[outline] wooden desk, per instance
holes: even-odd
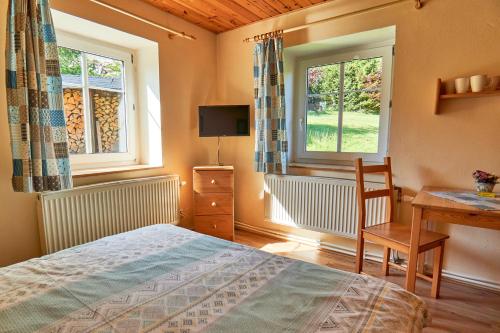
[[[448,223],[465,225],[475,227],[500,230],[500,211],[490,211],[482,210],[463,204],[429,194],[428,192],[437,191],[448,191],[464,192],[464,190],[430,187],[424,187],[416,196],[412,202],[413,208],[412,228],[411,233],[410,250],[408,262],[408,268],[406,280],[406,289],[411,292],[415,292],[415,284],[417,268],[418,254],[417,250],[419,242],[421,226],[423,222],[428,221],[436,223]]]

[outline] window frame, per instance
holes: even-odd
[[[369,162],[381,162],[387,153],[388,147],[392,91],[393,43],[387,45],[375,47],[362,47],[340,53],[297,59],[294,84],[296,95],[296,112],[293,113],[294,140],[292,158],[294,162],[303,163],[313,163],[346,164],[352,161],[356,158],[360,157]],[[307,130],[306,118],[307,89],[307,72],[308,68],[317,66],[340,63],[358,59],[374,58],[375,57],[382,57],[382,78],[379,126],[378,153],[334,152],[312,152],[306,150]],[[339,129],[342,125],[342,115],[339,118]],[[339,93],[343,93],[343,87],[340,87]],[[339,110],[343,111],[343,104]]]
[[[85,110],[84,114],[85,128],[86,153],[82,154],[70,154],[70,162],[72,167],[76,170],[113,167],[137,164],[137,157],[138,138],[136,107],[136,95],[135,66],[133,62],[134,54],[133,50],[124,48],[116,45],[75,34],[64,31],[57,31],[58,41],[58,46],[113,59],[118,60],[123,62],[123,78],[124,84],[122,93],[125,98],[125,117],[126,139],[127,152],[107,153],[89,153],[90,149],[89,144],[93,144],[90,123],[89,115],[90,105],[89,89],[93,89],[88,84],[88,75],[82,67],[82,82],[81,86],[75,85],[68,85],[64,87],[82,89],[83,91],[83,101]],[[99,88],[101,90],[108,90]]]

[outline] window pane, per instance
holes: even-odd
[[[58,47],[59,59],[63,86],[81,86],[82,84],[81,54],[81,52],[73,49],[62,47]]]
[[[109,58],[91,54],[87,54],[87,66],[89,87],[89,91],[91,102],[91,110],[93,122],[94,146],[96,153],[115,153],[127,151],[126,127],[124,94],[120,92],[123,90],[123,62]]]
[[[100,88],[104,89],[117,90],[121,91],[123,87],[122,85],[123,69],[123,62],[109,58],[91,54],[87,54],[87,63],[89,86],[92,88]]]
[[[370,92],[363,91],[361,92],[353,92],[344,94],[344,108],[342,126],[342,144],[341,148],[342,152],[373,153],[378,153],[378,147],[379,128],[380,108],[380,91]]]
[[[346,92],[356,90],[377,89],[381,89],[382,61],[382,57],[377,58],[354,60],[345,63],[344,74],[344,91]]]
[[[311,67],[307,68],[307,74],[308,94],[330,94],[339,92],[340,72],[340,64],[329,64],[331,65],[326,65]]]
[[[63,88],[64,105],[64,109],[66,117],[69,146],[69,150],[71,154],[81,154],[86,152],[85,139],[84,112],[84,107],[82,95],[82,89],[77,89]]]
[[[306,146],[306,151],[337,151],[338,129],[338,95],[324,95],[326,96],[314,97],[308,97],[307,101],[306,126],[306,131],[307,135]]]
[[[96,153],[109,153],[126,152],[127,148],[126,143],[125,110],[123,98],[123,94],[118,92],[105,91],[94,89],[89,89],[93,118],[93,132],[96,139],[94,145]]]

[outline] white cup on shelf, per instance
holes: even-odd
[[[455,81],[455,87],[456,93],[467,93],[469,90],[470,85],[470,81],[469,78],[464,77],[462,78],[456,78]]]
[[[470,83],[472,92],[479,92],[484,91],[487,86],[489,81],[487,76],[485,75],[475,75],[470,78]]]

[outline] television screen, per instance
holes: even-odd
[[[229,136],[249,136],[249,105],[221,105],[217,106],[199,106],[199,136],[202,137]]]

